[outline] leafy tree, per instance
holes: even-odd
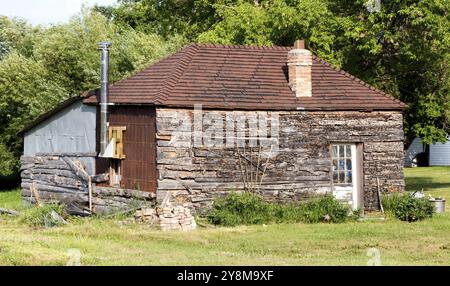
[[[297,39],[306,39],[311,50],[320,57],[344,69],[407,103],[409,107],[405,113],[405,132],[408,142],[418,135],[428,143],[445,140],[445,134],[450,132],[449,68],[450,60],[450,18],[448,0],[399,0],[381,1],[380,11],[370,11],[367,0],[175,0],[122,0],[118,7],[109,11],[109,14],[119,26],[129,26],[141,31],[154,32],[167,36],[176,33],[184,36],[191,41],[231,44],[272,44],[289,46]]]
[[[67,92],[56,83],[49,80],[48,72],[43,65],[31,59],[24,57],[16,52],[12,52],[0,62],[0,135],[0,155],[4,161],[1,166],[0,173],[4,175],[8,175],[17,170],[17,158],[22,154],[21,141],[17,134],[28,122],[53,106],[60,100],[66,97]],[[15,160],[11,160],[11,155],[15,156]]]
[[[7,55],[9,51],[14,50],[18,51],[22,54],[29,56],[33,50],[33,44],[35,36],[39,30],[39,28],[34,28],[25,21],[20,19],[10,19],[4,16],[0,16],[0,59]]]
[[[148,34],[128,28],[120,28],[116,25],[111,23],[107,18],[98,13],[85,9],[79,16],[72,18],[68,24],[54,26],[42,32],[40,40],[35,42],[34,57],[41,62],[57,81],[68,90],[70,94],[77,94],[83,91],[98,87],[100,79],[99,70],[99,60],[98,43],[102,41],[108,41],[112,42],[110,61],[110,76],[113,83],[145,67],[173,51],[183,44],[183,40],[179,37],[173,37],[167,42],[155,34]]]
[[[341,1],[331,2],[330,9],[342,19],[341,23],[345,23],[345,37],[353,43],[342,48],[345,59],[343,67],[361,78],[400,99],[410,106],[405,113],[405,132],[408,143],[416,136],[422,137],[426,143],[440,141],[444,142],[446,133],[450,133],[450,91],[449,87],[450,79],[450,21],[448,0],[426,0],[422,1],[402,0],[382,1],[381,11],[369,14],[365,6],[366,1],[358,1]]]
[[[2,174],[2,176],[8,176],[13,174],[15,169],[17,168],[16,163],[14,156],[3,143],[0,142],[0,174]]]
[[[199,34],[211,28],[221,18],[217,15],[215,4],[221,4],[234,5],[236,0],[166,0],[162,1],[158,0],[119,0],[120,5],[114,8],[101,6],[97,6],[95,9],[113,20],[118,26],[130,27],[137,30],[149,33],[155,33],[169,39],[173,34],[185,36],[189,41],[193,41]]]
[[[186,42],[179,35],[166,40],[155,34],[140,32],[130,28],[120,27],[113,23],[101,14],[85,9],[66,24],[55,25],[48,28],[40,27],[32,27],[22,21],[1,18],[0,25],[0,47],[4,47],[0,60],[0,158],[2,162],[0,166],[0,176],[12,174],[18,170],[18,160],[22,152],[22,141],[18,133],[21,129],[41,114],[51,109],[63,100],[71,96],[79,94],[83,91],[98,88],[100,81],[98,43],[102,41],[112,41],[110,68],[111,81],[117,81],[143,68],[174,51]]]

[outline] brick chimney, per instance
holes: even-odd
[[[312,97],[312,78],[311,74],[312,62],[312,54],[309,50],[305,49],[304,40],[297,40],[294,44],[294,48],[288,52],[288,60],[287,58],[288,65],[289,85],[297,97]]]

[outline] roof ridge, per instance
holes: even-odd
[[[357,77],[334,65],[331,64],[315,55],[313,55],[313,58],[323,64],[329,67],[345,76],[349,78],[353,81],[372,90],[389,99],[405,107],[407,106],[407,105],[398,99],[389,94],[386,93],[381,90],[376,88]]]
[[[109,87],[110,89],[128,80],[133,77],[138,75],[152,68],[156,65],[161,63],[175,56],[185,48],[182,48],[177,50],[173,53],[167,55],[149,64],[145,67],[139,70],[133,72],[128,76],[121,79],[115,82],[111,82],[109,83]],[[93,90],[97,90],[100,88],[96,88],[94,89],[86,91],[89,92]],[[88,98],[92,96],[92,95],[87,94],[86,98]],[[83,91],[82,95],[86,94]]]
[[[171,74],[169,74],[168,80],[166,80],[163,86],[161,91],[156,95],[155,102],[161,104],[163,100],[166,100],[170,93],[173,88],[179,80],[184,72],[186,67],[191,61],[194,55],[198,51],[198,47],[194,44],[189,44],[177,53],[183,52],[184,53],[180,59],[179,59],[175,69]]]
[[[189,45],[186,47],[193,45],[202,48],[202,47],[211,48],[232,48],[236,49],[236,48],[241,49],[245,49],[264,50],[285,50],[287,51],[292,49],[292,47],[282,46],[273,45],[247,44],[234,45],[232,44],[226,44],[206,43],[194,43]]]

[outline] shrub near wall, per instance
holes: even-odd
[[[417,221],[432,217],[434,210],[433,206],[430,201],[426,198],[417,198],[410,194],[405,194],[401,195],[397,194],[394,194],[383,198],[382,202],[384,207],[386,211],[402,221],[406,221],[411,222]]]
[[[245,192],[241,194],[232,193],[223,198],[220,198],[215,201],[213,205],[213,211],[208,216],[209,222],[216,225],[233,226],[244,224],[261,224],[270,222],[273,218],[273,210],[271,205],[267,203],[259,196]]]
[[[217,199],[213,206],[213,210],[209,213],[208,218],[209,222],[216,225],[229,226],[258,224],[269,223],[281,223],[304,222],[308,223],[329,222],[337,223],[346,221],[352,217],[348,216],[351,212],[349,207],[339,202],[332,196],[326,196],[296,205],[292,204],[267,203],[260,195],[247,192],[243,193],[232,193],[225,197]]]

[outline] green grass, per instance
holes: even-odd
[[[367,252],[369,248],[376,248],[380,250],[381,265],[450,265],[450,212],[423,221],[414,223],[407,223],[389,218],[385,221],[352,222],[341,224],[286,224],[262,226],[245,226],[229,228],[206,226],[191,232],[161,232],[143,224],[127,224],[119,220],[92,218],[73,218],[68,226],[50,229],[31,228],[10,217],[0,215],[0,265],[65,265],[68,260],[68,249],[78,249],[81,253],[81,264],[86,265],[366,265],[369,259]],[[450,168],[417,168],[405,170],[408,190],[423,189],[434,195],[443,195],[449,202],[450,194]],[[0,205],[19,206],[17,192],[0,193]]]
[[[13,190],[15,191],[0,191],[0,208],[19,210],[20,210],[24,208],[24,204],[21,200],[21,196],[19,191],[17,190]]]
[[[411,192],[424,190],[425,194],[427,195],[429,194],[434,197],[442,197],[446,199],[446,211],[450,213],[450,167],[418,167],[416,168],[405,168],[405,175],[406,189]]]

